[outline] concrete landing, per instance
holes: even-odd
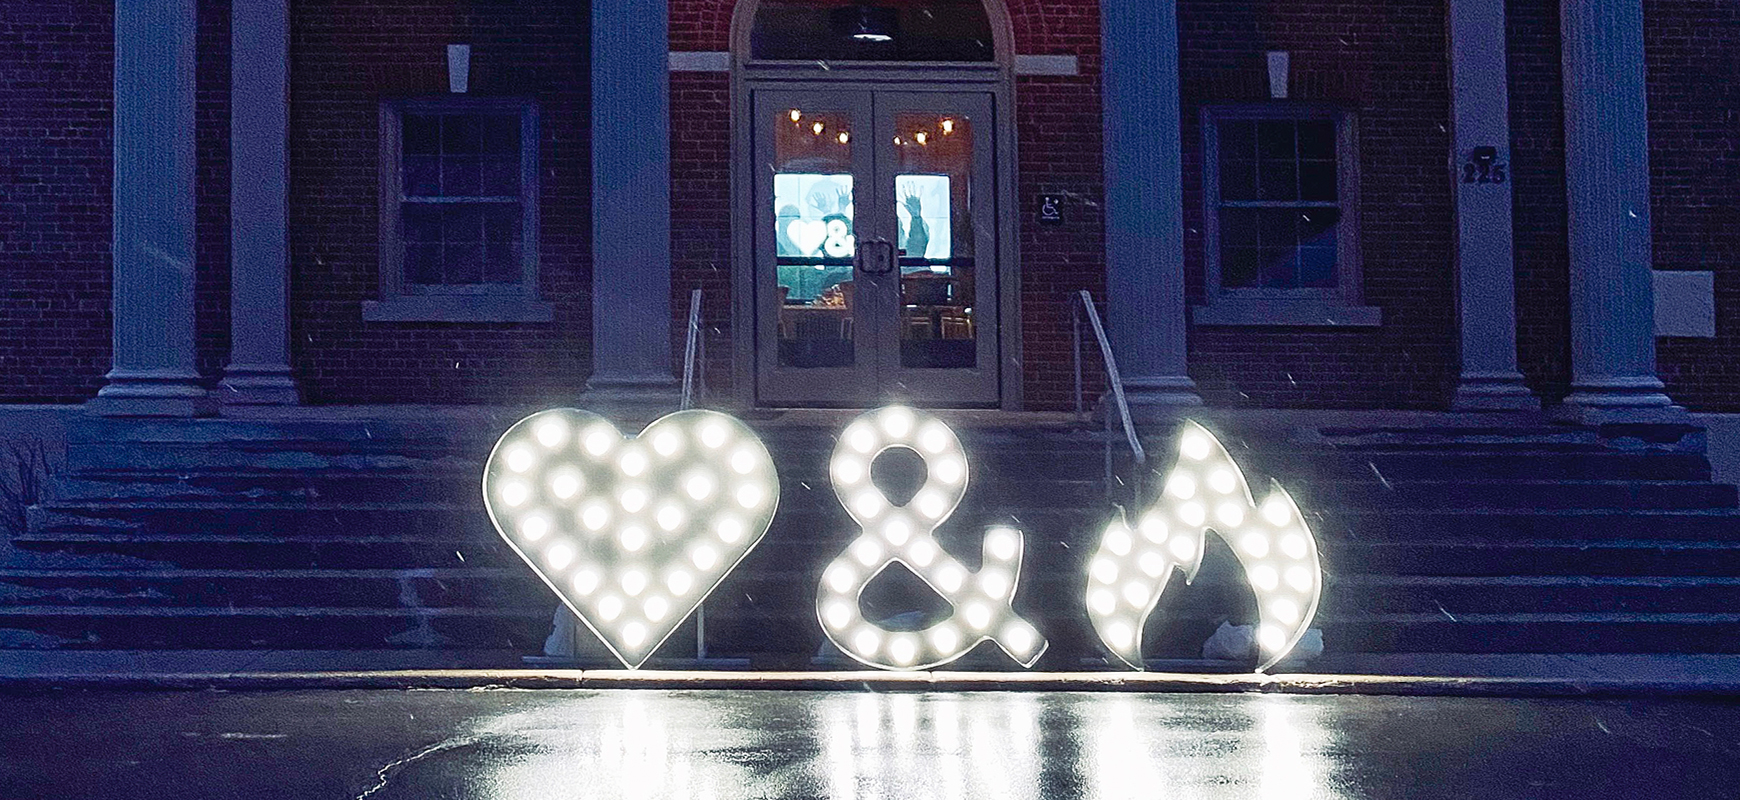
[[[1553,798],[1730,798],[1740,778],[1732,733],[1740,723],[1740,706],[1724,702],[1222,694],[581,691],[78,692],[1,697],[0,793],[7,797],[367,799],[488,798],[828,798],[1053,800],[1147,798]]]

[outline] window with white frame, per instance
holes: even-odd
[[[1211,107],[1204,112],[1204,198],[1208,307],[1197,309],[1197,322],[1241,324],[1376,324],[1376,308],[1349,315],[1345,309],[1359,305],[1359,267],[1356,219],[1357,181],[1352,116],[1332,108],[1277,104],[1269,105]]]
[[[549,319],[548,306],[537,302],[538,229],[536,105],[525,99],[445,97],[389,101],[382,106],[381,256],[382,300],[365,305],[365,318],[381,320],[474,321],[541,321]]]

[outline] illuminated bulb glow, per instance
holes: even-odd
[[[709,411],[683,411],[659,419],[630,439],[597,414],[571,409],[556,409],[527,416],[504,433],[484,468],[483,495],[493,523],[508,542],[627,667],[638,668],[704,600],[708,591],[762,539],[778,507],[778,478],[769,453],[750,429],[725,414]]]
[[[506,454],[506,462],[510,470],[517,473],[522,473],[530,469],[536,459],[530,447],[516,446],[508,450]]]
[[[560,446],[567,436],[567,425],[558,418],[549,418],[536,425],[534,429],[534,435],[538,442],[547,448],[554,448]]]
[[[551,483],[551,491],[557,498],[565,500],[572,498],[579,491],[581,479],[576,471],[565,470],[556,474]]]
[[[541,515],[530,515],[523,519],[520,525],[520,532],[522,537],[529,541],[536,541],[548,533],[551,528],[549,517]]]
[[[845,428],[829,461],[829,473],[840,502],[861,530],[824,570],[817,594],[817,614],[827,637],[842,651],[867,665],[885,669],[922,669],[949,663],[988,638],[1023,666],[1031,666],[1047,647],[1037,630],[1016,615],[1010,604],[1016,591],[1022,555],[1020,531],[1006,527],[991,527],[984,536],[982,567],[973,573],[935,542],[935,528],[961,504],[968,482],[968,461],[955,434],[943,422],[922,411],[896,406],[866,412]],[[958,611],[958,615],[916,632],[890,631],[864,619],[857,599],[866,585],[896,560],[905,564]],[[897,447],[910,449],[925,461],[925,478],[907,507],[895,507],[870,481],[870,464],[882,451]]]
[[[1173,568],[1193,577],[1201,562],[1206,535],[1211,531],[1231,545],[1257,598],[1260,653],[1258,671],[1265,670],[1285,656],[1312,622],[1321,595],[1321,571],[1316,545],[1292,499],[1276,484],[1261,504],[1255,502],[1240,470],[1214,436],[1196,423],[1186,423],[1180,437],[1180,459],[1165,479],[1163,494],[1142,513],[1138,539],[1121,519],[1105,527],[1095,554],[1089,559],[1089,584],[1085,597],[1091,621],[1106,648],[1132,668],[1142,669],[1141,630],[1157,606]]]

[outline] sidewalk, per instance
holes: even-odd
[[[1150,798],[1403,798],[1422,800],[1486,798],[1731,798],[1740,778],[1733,731],[1740,728],[1740,705],[1705,701],[1054,692],[1005,692],[435,691],[355,691],[244,692],[54,692],[0,697],[0,797],[204,800],[208,798],[540,800],[553,797],[808,800],[823,798],[1054,800]]]

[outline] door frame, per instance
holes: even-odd
[[[757,90],[852,89],[901,92],[974,92],[990,94],[994,108],[993,151],[997,244],[996,248],[998,312],[997,355],[999,408],[1018,411],[1022,406],[1022,381],[1019,242],[1018,164],[1015,137],[1012,57],[1008,45],[1008,21],[997,3],[987,3],[997,40],[995,63],[917,62],[831,62],[824,66],[808,62],[749,60],[748,36],[756,2],[740,2],[734,22],[731,79],[731,264],[734,397],[746,407],[759,407],[756,364],[756,280],[754,258],[754,195],[752,93]]]

